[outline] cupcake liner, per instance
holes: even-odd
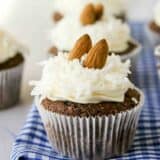
[[[134,40],[131,41],[135,44],[136,44],[137,47],[131,51],[127,54],[121,56],[121,60],[124,61],[128,60],[129,58],[131,61],[131,72],[135,73],[133,72],[135,71],[137,67],[137,63],[142,49],[142,47],[140,43]]]
[[[74,117],[62,115],[45,110],[44,107],[39,103],[41,102],[39,97],[36,97],[36,103],[48,136],[49,141],[54,149],[54,150],[58,152],[62,155],[70,157],[79,160],[97,160],[112,157],[112,156],[121,154],[127,151],[132,143],[136,129],[139,116],[141,110],[144,102],[144,97],[142,92],[137,89],[141,94],[141,101],[137,106],[130,110],[113,115],[100,117],[99,116],[95,117]]]
[[[156,46],[156,45],[160,44],[160,34],[151,30],[147,24],[145,28],[145,29],[147,37],[148,37],[149,41],[152,46]]]
[[[19,101],[20,93],[20,87],[22,76],[23,67],[23,63],[19,65],[18,65],[15,67],[14,67],[0,71],[0,109],[4,109],[10,107],[14,105]]]

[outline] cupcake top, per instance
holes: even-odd
[[[122,52],[128,48],[128,42],[131,41],[130,30],[128,24],[124,23],[120,20],[119,20],[112,18],[108,18],[107,20],[103,18],[98,20],[95,22],[91,24],[85,25],[80,21],[80,17],[72,17],[68,16],[68,17],[63,18],[54,28],[51,34],[51,40],[55,47],[56,46],[58,50],[63,51],[63,50],[70,51],[70,49],[71,49],[75,39],[78,39],[79,36],[88,33],[91,37],[94,43],[95,43],[100,39],[104,38],[107,39],[109,46],[111,52]]]
[[[17,53],[21,53],[22,51],[22,54],[25,50],[23,46],[21,45],[9,34],[8,33],[1,30],[0,33],[0,63],[6,62],[8,60],[16,56]]]
[[[54,10],[62,12],[62,14],[73,14],[73,10],[74,12],[74,16],[75,14],[79,15],[79,14],[84,7],[87,3],[92,3],[96,4],[101,3],[104,5],[105,11],[104,17],[106,17],[114,15],[119,15],[124,13],[125,12],[125,8],[124,1],[126,0],[75,0],[77,1],[73,0],[69,0],[71,1],[65,0],[55,0],[53,4],[54,6]],[[74,11],[73,9],[74,7]]]
[[[43,98],[47,98],[53,101],[68,101],[85,104],[92,103],[97,103],[107,101],[119,102],[123,102],[126,91],[130,88],[134,87],[128,78],[128,74],[130,73],[129,66],[130,68],[130,61],[122,62],[121,61],[120,57],[113,54],[110,56],[108,56],[108,46],[106,40],[102,40],[97,43],[92,48],[92,42],[88,35],[85,35],[78,39],[75,45],[69,54],[60,52],[59,51],[58,55],[44,62],[43,67],[44,65],[42,76],[40,81],[33,81],[31,84],[35,86],[31,94],[35,96],[41,96],[43,100]]]
[[[160,27],[160,3],[159,0],[154,9],[154,14],[153,19],[154,17],[154,23],[155,21],[156,25]]]

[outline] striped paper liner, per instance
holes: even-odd
[[[20,94],[20,88],[22,76],[23,67],[23,63],[19,65],[18,65],[15,67],[14,67],[0,71],[0,109],[3,109],[14,106],[19,100]]]
[[[119,155],[127,151],[132,143],[135,133],[139,117],[144,101],[144,96],[142,92],[138,90],[141,94],[141,99],[139,105],[130,110],[114,115],[99,117],[76,117],[66,116],[51,112],[44,109],[44,107],[40,105],[40,100],[37,96],[36,103],[48,136],[49,141],[53,148],[62,155],[71,157],[72,158],[80,160],[92,160],[103,159],[107,157],[111,157],[115,155]]]

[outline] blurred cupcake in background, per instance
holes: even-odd
[[[154,52],[156,59],[156,65],[158,72],[159,78],[160,76],[160,45],[159,45],[157,46],[156,47]]]
[[[131,58],[133,63],[135,62],[139,54],[141,49],[141,45],[131,37],[130,28],[128,24],[116,19],[112,17],[105,17],[104,14],[105,13],[104,8],[102,4],[97,6],[92,3],[88,3],[82,10],[81,12],[78,16],[72,15],[74,16],[67,16],[64,18],[58,23],[56,25],[53,29],[52,33],[51,34],[51,39],[53,46],[49,51],[52,53],[55,53],[59,51],[70,51],[73,46],[72,45],[77,38],[84,34],[89,34],[95,44],[98,40],[103,38],[108,40],[110,55],[113,51],[116,54],[121,56],[122,60],[127,60],[125,59]],[[95,7],[100,8],[96,10],[95,11]],[[134,67],[134,64],[131,65]]]
[[[160,44],[160,1],[157,1],[159,2],[155,5],[153,13],[153,17],[151,21],[149,23],[147,29],[147,33],[152,44],[155,45]]]
[[[125,0],[75,0],[69,0],[71,1],[65,0],[56,0],[54,1],[53,2],[53,8],[54,12],[53,15],[53,20],[56,22],[60,21],[62,18],[68,15],[75,15],[75,14],[79,15],[79,14],[84,7],[89,3],[94,3],[95,5],[99,4],[103,4],[104,10],[104,15],[105,17],[112,16],[115,18],[121,19],[121,20],[125,21],[126,19],[126,15]]]
[[[27,51],[25,47],[24,47],[15,40],[10,34],[6,32],[1,30],[0,33],[0,109],[2,109],[10,107],[18,103],[20,94],[20,89],[22,76],[24,61],[25,61],[24,57],[24,53]]]
[[[36,104],[42,119],[50,143],[54,149],[56,151],[65,156],[68,156],[74,159],[84,160],[89,159],[103,159],[124,153],[128,150],[132,143],[136,129],[139,117],[144,101],[144,94],[128,79],[128,75],[130,72],[130,61],[122,62],[119,55],[109,55],[109,48],[105,38],[99,41],[94,45],[89,35],[83,35],[78,39],[70,53],[60,52],[59,51],[57,56],[51,58],[45,62],[42,76],[40,81],[33,81],[31,84],[35,86],[31,94],[36,97]]]

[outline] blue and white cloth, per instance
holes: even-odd
[[[133,35],[143,46],[143,50],[140,58],[137,64],[137,72],[134,73],[135,82],[137,86],[138,86],[144,91],[145,95],[145,104],[142,112],[140,118],[139,123],[132,147],[128,152],[123,155],[118,157],[112,158],[112,160],[136,160],[134,159],[142,160],[146,159],[151,160],[156,160],[160,159],[160,82],[158,78],[153,51],[148,42],[144,32],[144,24],[139,24],[132,23]],[[21,132],[17,137],[12,150],[11,156],[11,160],[70,160],[66,157],[62,157],[52,149],[49,143],[42,123],[39,115],[35,106],[34,105],[28,116],[27,121]]]

